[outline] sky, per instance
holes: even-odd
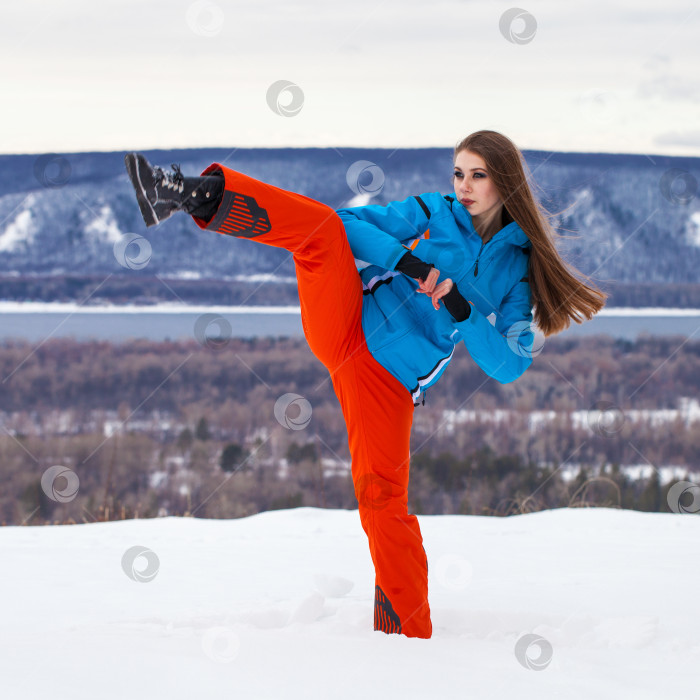
[[[349,3],[326,0],[101,0],[26,0],[4,6],[0,37],[2,128],[0,132],[0,153],[107,151],[185,147],[451,147],[480,128],[501,131],[523,149],[700,156],[700,3],[696,0],[613,2],[598,0],[523,0],[523,6],[487,0],[358,0]]]

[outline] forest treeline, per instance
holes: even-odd
[[[185,279],[153,275],[147,272],[131,271],[129,275],[113,274],[106,278],[102,275],[0,275],[0,299],[20,301],[57,301],[64,302],[88,300],[88,303],[147,304],[181,301],[190,304],[245,305],[299,305],[296,281],[292,278],[289,282],[264,282],[223,279]],[[600,286],[609,296],[606,307],[631,307],[700,308],[700,284],[623,283],[607,281]]]
[[[0,523],[89,522],[116,517],[153,517],[170,514],[204,517],[238,517],[269,509],[305,505],[340,508],[356,508],[344,422],[328,373],[300,338],[232,339],[215,347],[191,341],[117,343],[50,339],[38,345],[11,341],[0,344],[0,475]],[[583,504],[668,511],[666,496],[671,484],[660,482],[660,468],[676,464],[694,475],[700,466],[700,423],[678,411],[682,401],[700,398],[700,341],[679,337],[642,337],[635,342],[598,336],[548,340],[528,371],[514,383],[500,384],[484,374],[461,344],[440,382],[428,390],[425,404],[415,408],[411,450],[410,507],[417,513],[505,514]],[[650,476],[633,480],[621,467],[644,464]],[[50,489],[41,479],[53,466],[56,476]],[[565,478],[569,467],[583,468],[575,479]],[[299,413],[306,411],[309,418],[299,425]],[[80,486],[70,494],[72,479]]]

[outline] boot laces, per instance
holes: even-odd
[[[184,190],[184,177],[178,164],[172,164],[171,166],[174,172],[172,173],[162,170],[159,166],[154,168],[154,172],[156,183],[160,180],[161,186],[182,193]]]

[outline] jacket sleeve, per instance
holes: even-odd
[[[501,383],[510,383],[519,378],[531,364],[534,335],[531,324],[532,316],[530,286],[528,282],[522,280],[517,282],[504,298],[496,315],[496,322],[493,326],[486,316],[472,305],[470,316],[466,320],[453,323],[459,331],[470,354],[483,371]]]
[[[428,229],[429,219],[415,197],[411,196],[403,201],[393,202],[385,206],[375,205],[340,209],[336,212],[343,222],[351,249],[355,258],[379,266],[388,270],[394,270],[396,264],[408,249],[400,242],[416,238]]]

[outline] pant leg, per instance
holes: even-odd
[[[214,162],[201,174],[206,175],[218,171],[225,176],[225,188],[221,204],[214,217],[207,222],[193,217],[200,228],[234,236],[253,239],[265,244],[285,249],[293,254],[298,284],[303,329],[312,352],[332,373],[361,343],[363,337],[361,324],[362,302],[362,285],[341,219],[333,209],[315,200],[268,184]]]
[[[352,473],[362,526],[368,536],[370,552],[375,568],[375,629],[428,639],[432,633],[427,595],[427,561],[417,518],[407,513],[407,492],[409,473],[409,445],[414,406],[409,391],[369,353],[362,329],[362,286],[342,222],[333,209],[312,199],[267,184],[215,163],[205,170],[203,175],[219,170],[225,177],[225,192],[217,212],[209,222],[193,217],[200,228],[254,240],[290,251],[294,255],[304,332],[313,353],[328,369],[345,418],[352,461]]]
[[[407,512],[407,492],[409,476],[409,446],[414,407],[410,394],[400,382],[375,360],[364,342],[362,350],[337,370],[333,378],[335,390],[341,404],[347,428],[352,462],[352,473],[362,526],[367,535],[375,572],[374,629],[390,633],[396,632],[411,637],[431,638],[432,632],[428,594],[428,565],[417,517]]]

